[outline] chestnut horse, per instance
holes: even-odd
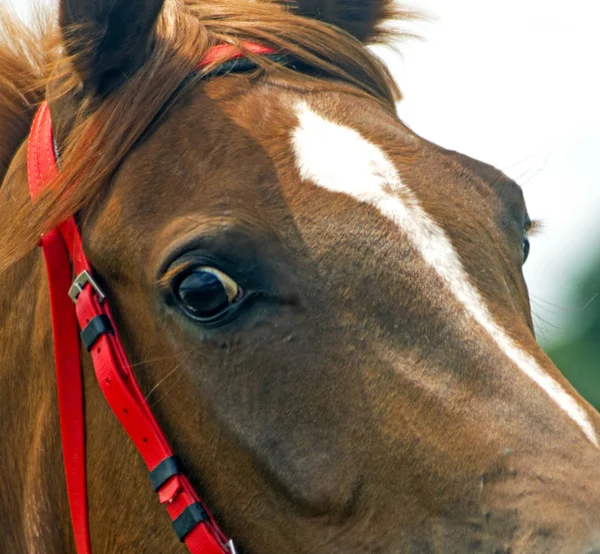
[[[0,61],[0,324],[0,551],[9,554],[74,552],[61,450],[47,278],[38,239],[71,214],[77,214],[87,253],[108,296],[128,355],[153,412],[219,522],[245,553],[600,553],[600,416],[575,392],[536,343],[522,270],[531,225],[519,186],[492,167],[429,143],[402,124],[394,113],[398,90],[364,44],[386,39],[385,21],[411,17],[383,0],[61,0],[57,29],[46,22],[37,36],[2,13]],[[148,480],[146,468],[99,391],[87,352],[82,353],[91,541],[94,553],[183,553]],[[28,199],[26,168],[27,135],[35,109],[44,98],[49,102],[61,165],[60,175],[34,203]],[[216,74],[214,65],[193,73],[211,46],[243,40],[264,44],[287,56],[281,60],[248,54],[248,63]]]

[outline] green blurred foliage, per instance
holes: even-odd
[[[551,346],[546,349],[551,358],[563,373],[588,401],[600,411],[600,264],[600,257],[583,277],[578,286],[575,304],[588,307],[571,315],[572,323],[575,327],[575,331],[570,339],[562,343]]]

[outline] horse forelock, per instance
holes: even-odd
[[[39,83],[41,55],[38,49],[38,35],[9,13],[6,7],[0,6],[0,134],[0,185],[4,178],[9,165],[19,146],[27,134],[32,120],[35,107],[43,95],[43,90]]]
[[[240,0],[224,4],[189,0],[183,3],[166,1],[157,29],[157,39],[150,57],[125,83],[102,99],[81,98],[81,83],[73,68],[78,59],[66,55],[61,31],[46,22],[54,20],[46,13],[38,14],[37,32],[28,32],[10,16],[4,16],[0,33],[2,47],[8,51],[0,72],[0,107],[6,114],[7,124],[17,127],[15,148],[23,137],[33,111],[45,92],[56,116],[61,152],[61,174],[33,204],[23,197],[10,224],[2,223],[0,245],[0,267],[7,267],[32,249],[40,235],[54,227],[68,216],[97,201],[104,185],[129,151],[151,126],[180,86],[212,45],[246,40],[265,43],[328,76],[350,82],[365,94],[373,96],[392,111],[399,92],[384,65],[352,36],[323,22],[298,15],[278,2],[255,2]],[[293,70],[278,66],[260,56],[249,55],[263,71],[279,71],[301,82],[311,77],[296,75]],[[389,9],[379,14],[386,17],[409,18],[411,12]],[[372,33],[372,40],[390,40],[398,35],[388,30]],[[18,101],[30,101],[23,116],[13,106]],[[213,67],[209,66],[187,85],[192,85]],[[10,152],[0,154],[8,158],[14,154],[14,147],[9,146]]]

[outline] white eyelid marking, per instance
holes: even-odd
[[[489,335],[504,354],[526,375],[531,379],[578,425],[589,440],[598,448],[599,444],[595,430],[586,412],[562,386],[543,370],[536,360],[517,345],[495,321],[480,294],[472,284],[456,252],[444,231],[421,207],[418,200],[409,188],[404,185],[396,167],[379,147],[367,140],[355,130],[328,120],[316,113],[304,102],[299,102],[294,109],[300,123],[292,134],[292,143],[295,154],[297,167],[302,178],[330,191],[346,194],[375,207],[404,231],[424,259],[442,279],[467,312]]]

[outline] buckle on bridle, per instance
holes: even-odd
[[[101,303],[105,300],[106,296],[97,282],[87,270],[85,270],[77,276],[70,288],[68,294],[71,299],[75,303],[77,303],[78,297],[84,289],[87,284],[91,286],[95,292],[99,303]]]

